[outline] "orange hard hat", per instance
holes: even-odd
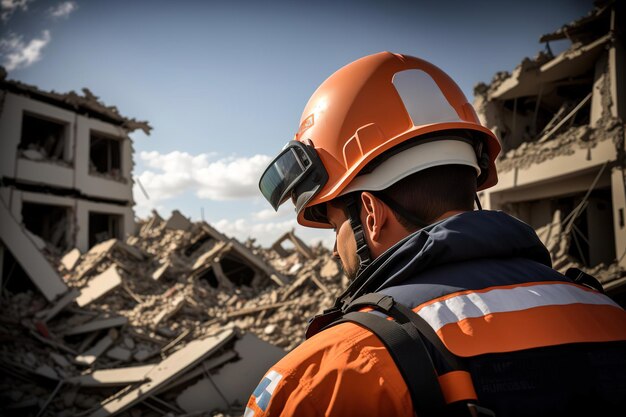
[[[474,166],[478,173],[478,190],[485,189],[497,183],[497,175],[494,162],[501,148],[499,141],[489,129],[481,125],[473,108],[455,82],[439,68],[419,58],[387,52],[382,52],[362,58],[343,67],[328,78],[313,94],[303,112],[299,129],[294,139],[270,165],[262,177],[260,183],[261,191],[276,208],[290,197],[296,202],[299,223],[305,226],[326,228],[330,227],[324,220],[311,214],[311,207],[331,200],[349,191],[378,189],[422,169],[438,165],[458,163]],[[399,147],[404,155],[404,163],[389,163],[384,170],[388,178],[373,180],[376,185],[369,187],[364,184],[373,182],[358,176],[368,164],[387,155],[398,155]],[[459,136],[465,138],[465,142],[458,141]],[[410,156],[405,152],[412,149]]]

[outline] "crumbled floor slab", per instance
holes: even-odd
[[[111,265],[107,270],[90,280],[85,288],[81,289],[80,294],[76,300],[76,303],[81,307],[85,306],[101,297],[121,284],[122,281],[117,269],[116,265]]]
[[[152,370],[145,375],[149,381],[130,391],[103,404],[100,408],[89,415],[89,417],[105,417],[121,412],[142,399],[150,395],[162,385],[167,383],[194,365],[200,362],[236,335],[233,330],[225,330],[219,334],[191,342],[161,362]]]
[[[63,256],[60,261],[63,266],[64,266],[66,270],[70,271],[73,270],[77,263],[80,258],[81,254],[80,250],[76,248],[74,248]]]
[[[176,401],[179,407],[188,413],[206,410],[227,409],[235,404],[246,404],[249,394],[253,391],[268,369],[285,355],[284,351],[250,334],[246,334],[236,342],[233,348],[237,353],[240,359],[225,365],[214,372],[210,372],[206,378],[199,381],[182,392]]]
[[[147,380],[146,376],[150,371],[154,369],[155,365],[141,365],[143,366],[122,367],[111,369],[103,369],[94,371],[88,374],[68,378],[67,382],[71,384],[87,387],[95,387],[126,386],[135,383],[143,382]]]

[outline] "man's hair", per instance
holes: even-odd
[[[404,178],[382,191],[377,192],[390,198],[415,217],[425,222],[430,223],[448,211],[453,210],[471,211],[474,207],[474,202],[477,186],[475,169],[469,166],[461,165],[443,165],[417,172]],[[397,220],[408,230],[416,230],[416,225],[392,209]]]

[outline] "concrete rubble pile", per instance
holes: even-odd
[[[303,339],[308,318],[328,307],[347,284],[330,252],[322,246],[310,248],[290,231],[277,242],[274,249],[263,249],[250,240],[244,244],[223,235],[205,222],[192,223],[177,211],[166,221],[155,212],[151,218],[140,223],[138,233],[124,241],[112,239],[99,243],[82,255],[76,248],[54,263],[68,290],[51,301],[35,290],[13,294],[4,291],[0,320],[0,334],[3,340],[0,350],[2,415],[132,416],[241,414],[247,398],[268,368]],[[285,249],[281,244],[285,239],[294,242],[293,249]]]

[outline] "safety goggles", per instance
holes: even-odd
[[[328,175],[318,155],[313,146],[297,141],[290,141],[276,158],[271,162],[262,175],[259,184],[260,191],[276,211],[281,204],[290,198],[294,201],[296,212],[300,212],[313,197],[321,190],[328,180]]]

